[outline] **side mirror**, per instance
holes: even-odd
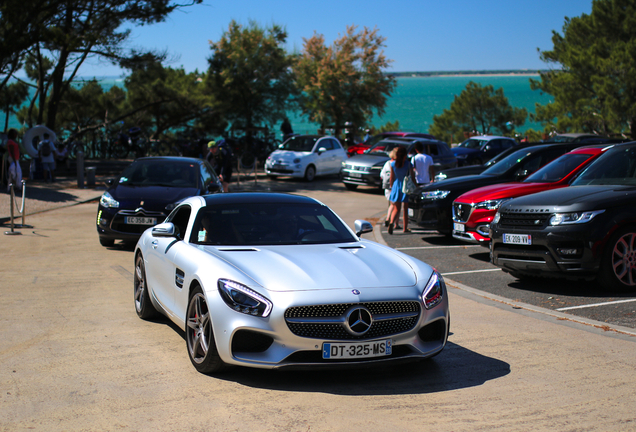
[[[177,232],[176,228],[173,223],[169,222],[159,224],[152,228],[151,232],[153,237],[177,237]]]
[[[373,227],[371,223],[365,220],[355,220],[354,224],[355,228],[356,235],[359,237],[360,235],[366,233],[371,232],[373,231]]]
[[[223,186],[218,183],[214,182],[210,182],[207,187],[207,192],[214,193],[214,192],[218,192],[222,187]]]
[[[328,150],[324,147],[320,147],[317,151],[317,152],[319,155],[327,151]]]

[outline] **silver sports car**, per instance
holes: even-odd
[[[361,240],[358,236],[373,229],[369,222],[357,220],[355,233],[327,206],[311,198],[286,194],[242,193],[191,197],[179,204],[162,223],[143,232],[135,251],[134,300],[137,313],[143,320],[161,312],[185,331],[187,350],[194,367],[201,373],[216,373],[231,364],[262,368],[337,366],[426,358],[440,353],[446,344],[450,321],[447,291],[442,276],[428,265],[409,256],[371,241]]]

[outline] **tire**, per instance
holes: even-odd
[[[316,174],[316,170],[314,166],[313,165],[309,165],[306,169],[305,173],[304,178],[307,182],[312,182],[315,178]]]
[[[598,279],[603,286],[615,291],[626,292],[636,291],[636,227],[627,227],[616,232],[610,239],[606,246],[602,260],[601,267]]]
[[[347,190],[351,191],[355,191],[358,187],[358,185],[353,184],[345,183],[345,186]]]
[[[107,238],[103,237],[100,236],[99,239],[100,245],[104,247],[112,247],[114,244],[114,240],[112,239]]]
[[[200,286],[196,286],[191,293],[188,305],[186,317],[186,341],[188,354],[191,361],[196,370],[201,373],[206,374],[216,373],[225,370],[228,366],[221,360],[216,347],[210,315],[205,296]]]
[[[152,304],[149,296],[144,262],[142,254],[140,252],[135,259],[134,286],[134,299],[136,314],[142,319],[146,320],[155,316],[158,314],[156,310]]]

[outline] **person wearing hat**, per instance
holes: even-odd
[[[232,172],[232,156],[222,143],[218,143],[214,140],[208,142],[208,147],[209,151],[206,157],[206,159],[214,169],[222,183],[224,192],[229,192],[229,184],[231,180]]]

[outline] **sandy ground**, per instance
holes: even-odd
[[[132,295],[132,250],[121,247],[106,249],[99,245],[94,226],[96,203],[74,205],[30,216],[27,221],[34,228],[21,230],[22,235],[4,236],[0,241],[0,341],[0,431],[143,431],[280,431],[414,431],[431,430],[460,431],[636,431],[636,343],[633,338],[610,336],[600,330],[505,306],[450,287],[452,331],[447,348],[436,358],[404,366],[358,370],[307,372],[268,371],[237,368],[217,378],[198,374],[189,362],[182,332],[166,320],[146,322],[136,318]],[[381,216],[386,204],[381,195],[327,191],[306,191],[334,208],[349,225],[356,219]]]

